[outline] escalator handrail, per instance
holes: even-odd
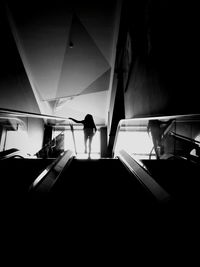
[[[132,156],[124,150],[120,150],[118,156],[117,156],[128,168],[145,188],[153,194],[156,199],[160,202],[168,202],[172,199],[171,198],[170,194],[166,191],[149,175],[146,170],[142,168],[139,163],[135,160],[134,160]]]
[[[38,113],[28,112],[23,111],[19,110],[8,109],[0,108],[0,114],[2,113],[5,117],[5,115],[9,116],[26,117],[36,118],[47,119],[51,119],[61,121],[69,121],[69,119],[65,117],[62,117],[50,115]]]
[[[65,151],[63,155],[62,155],[54,162],[47,167],[42,172],[34,181],[30,187],[29,192],[43,193],[47,192],[46,193],[50,191],[52,187],[55,183],[59,177],[64,168],[69,164],[74,157],[74,152],[70,150],[66,150],[68,151]]]
[[[199,146],[200,144],[200,142],[194,139],[181,135],[176,133],[172,131],[170,131],[169,134],[179,139],[190,142],[194,144]]]

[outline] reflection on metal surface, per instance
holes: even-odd
[[[120,151],[119,152],[118,157],[122,160],[133,174],[135,174],[136,178],[146,187],[146,189],[150,191],[159,202],[166,202],[170,201],[171,198],[169,194],[142,168],[126,151],[122,150]]]
[[[71,151],[66,151],[63,155],[59,157],[57,161],[46,168],[36,179],[30,189],[31,190],[42,193],[43,192],[49,192],[51,188],[54,184],[58,178],[64,168],[69,161],[74,157],[74,153]]]
[[[181,159],[199,162],[200,160],[200,155],[199,142],[196,138],[200,133],[200,114],[195,114],[193,115],[187,114],[186,115],[172,116],[165,116],[146,118],[141,118],[121,120],[118,126],[114,149],[114,154],[116,155],[120,149],[124,149],[137,159],[150,159],[148,160],[157,159]]]

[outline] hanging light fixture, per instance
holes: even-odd
[[[70,41],[69,44],[69,48],[73,48],[74,46],[74,45],[72,41]]]

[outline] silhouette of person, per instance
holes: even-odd
[[[90,159],[91,150],[91,146],[94,134],[95,134],[97,130],[96,126],[94,122],[93,116],[91,114],[87,114],[84,119],[85,120],[77,120],[73,118],[70,117],[71,120],[77,123],[82,123],[84,127],[83,126],[84,135],[84,139],[85,153],[87,153],[87,142],[89,143],[88,146],[89,150],[89,154],[88,155]]]

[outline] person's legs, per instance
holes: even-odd
[[[85,153],[87,153],[87,138],[88,138],[86,133],[84,133],[84,143],[85,149]]]
[[[85,129],[84,130],[84,137],[85,149],[85,153],[87,153],[87,141],[88,141],[89,157],[90,158],[91,151],[91,147],[92,141],[94,135],[93,133],[93,129],[87,128]]]
[[[93,135],[90,135],[89,138],[89,158],[91,154],[91,145],[92,143]]]

